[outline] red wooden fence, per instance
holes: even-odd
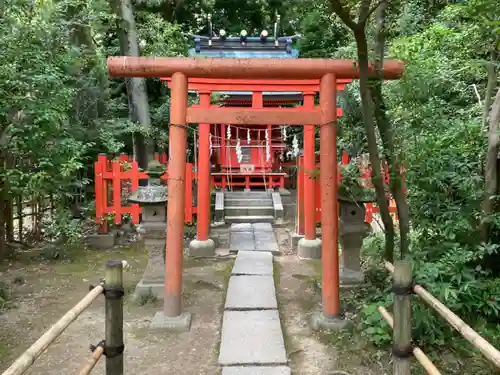
[[[319,175],[316,179],[316,222],[321,223],[321,198]],[[373,219],[373,214],[379,212],[379,209],[375,203],[369,202],[364,204],[366,209],[365,220],[368,223],[372,223]],[[303,193],[304,191],[304,179],[305,172],[302,167],[297,173],[298,183],[298,205],[300,199],[304,199]],[[371,178],[371,169],[367,168],[365,169],[361,168],[362,175],[361,178],[365,181],[361,183],[367,187],[372,187]],[[389,204],[389,211],[394,214],[396,221],[397,219],[397,208],[394,200],[390,199]],[[350,163],[350,159],[347,153],[343,151],[341,164],[346,165]],[[384,168],[383,179],[387,184],[389,181],[389,172],[387,167]],[[339,184],[342,178],[340,171],[340,166],[337,174]],[[320,164],[317,164],[316,168],[317,168],[319,172]],[[388,199],[391,198],[389,194]]]
[[[126,202],[131,193],[135,192],[139,185],[139,180],[148,178],[147,173],[139,171],[138,164],[123,153],[118,159],[109,160],[106,155],[99,155],[95,167],[96,222],[103,233],[109,231],[107,216],[112,215],[113,223],[118,225],[122,223],[123,215],[130,215],[132,223],[138,224],[141,207],[137,204],[127,204]],[[196,212],[196,208],[193,204],[193,180],[197,179],[193,169],[193,164],[186,163],[186,195],[185,222],[190,225],[193,221],[193,216]],[[297,175],[297,189],[298,197],[297,206],[303,201],[303,187],[305,171],[300,166]],[[365,203],[366,212],[365,221],[369,223],[373,222],[373,214],[380,211],[374,203]],[[316,189],[316,222],[321,222],[320,182],[317,178]],[[362,169],[362,178],[366,181],[364,186],[371,186],[371,169]],[[155,154],[155,159],[166,165],[167,159],[165,152],[161,154]],[[350,161],[348,155],[344,151],[341,163],[346,166]],[[390,212],[396,214],[397,210],[394,200],[390,200]],[[388,183],[388,171],[385,167],[384,174],[384,180]],[[165,180],[169,177],[165,173],[161,178]],[[342,177],[338,172],[339,183]]]
[[[113,223],[117,225],[122,223],[123,215],[130,215],[132,223],[139,224],[139,216],[141,212],[141,207],[137,204],[126,204],[127,198],[139,188],[139,179],[147,179],[147,173],[139,171],[137,162],[130,159],[128,155],[123,154],[117,159],[111,160],[105,155],[99,155],[95,167],[96,223],[100,225],[101,232],[106,232],[109,230],[108,225],[108,220],[105,220],[106,216],[113,215]],[[193,207],[193,181],[196,177],[191,163],[186,163],[186,195],[185,222],[189,224],[193,222],[193,214],[196,213],[196,207]],[[164,164],[166,163],[166,158],[165,154],[160,155],[156,154],[155,158]],[[169,176],[165,173],[160,179],[166,180]]]

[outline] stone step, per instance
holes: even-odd
[[[237,276],[231,276],[229,281],[225,305],[225,310],[265,310],[276,309],[278,308],[273,275],[262,276],[260,275],[239,275]]]
[[[274,206],[267,207],[263,207],[233,206],[225,206],[224,211],[225,215],[230,216],[274,216]]]
[[[223,317],[220,351],[218,360],[220,365],[224,366],[247,365],[287,365],[287,358],[279,314],[277,310],[262,310],[260,311],[225,311]]]
[[[222,375],[291,375],[291,369],[286,366],[244,366],[246,367],[240,366],[231,366],[227,367],[223,367],[222,371]]]
[[[234,223],[257,223],[261,222],[266,223],[271,223],[275,220],[273,215],[253,215],[251,216],[225,216],[224,218],[225,222],[229,224]]]
[[[272,199],[267,198],[263,199],[257,198],[259,199],[230,199],[226,198],[225,200],[224,198],[224,205],[227,206],[244,206],[259,207],[263,206],[268,207],[273,207],[273,203]]]
[[[247,192],[239,191],[237,192],[225,192],[224,196],[228,198],[251,198],[255,199],[260,198],[270,198],[272,193],[263,191],[259,191]]]
[[[256,232],[254,231],[261,232],[273,232],[273,228],[271,223],[266,222],[260,223],[262,222],[257,222],[255,223],[235,223],[231,224],[230,229],[230,233],[237,232]]]

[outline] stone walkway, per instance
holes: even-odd
[[[230,251],[254,251],[275,252],[279,252],[279,249],[271,223],[256,223],[252,224],[248,223],[241,223],[237,224],[232,224],[230,232]]]
[[[230,235],[231,250],[238,252],[229,282],[223,318],[222,333],[219,357],[219,363],[222,367],[222,375],[290,375],[291,371],[287,364],[287,358],[278,309],[273,273],[273,257],[271,253],[278,251],[278,246],[272,226],[268,223],[260,223],[250,224],[232,224]]]

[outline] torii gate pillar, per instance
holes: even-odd
[[[215,255],[215,242],[209,238],[210,221],[210,199],[211,195],[210,176],[210,124],[206,123],[199,123],[199,141],[198,150],[193,151],[198,153],[198,169],[197,204],[198,208],[197,217],[197,228],[196,239],[192,240],[189,245],[189,255],[199,257],[211,257]],[[208,109],[210,108],[211,93],[208,91],[200,91],[200,107]]]
[[[303,138],[304,146],[303,148],[304,152],[303,161],[304,177],[303,181],[304,197],[308,197],[303,201],[304,237],[299,240],[297,247],[297,256],[302,259],[321,259],[321,240],[316,237],[316,199],[320,198],[316,196],[316,184],[315,173],[316,165],[315,144],[316,140],[315,133],[316,124],[308,124],[304,126],[304,133]],[[314,92],[304,92],[304,107],[310,110],[314,110]]]

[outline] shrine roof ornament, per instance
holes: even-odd
[[[282,59],[296,59],[299,55],[299,50],[293,47],[293,42],[297,40],[300,36],[278,36],[280,15],[277,16],[277,20],[274,25],[274,36],[269,36],[269,32],[265,29],[261,31],[259,36],[249,36],[246,30],[241,30],[238,36],[229,36],[226,31],[222,29],[218,31],[218,36],[213,31],[211,14],[207,15],[208,23],[208,32],[209,36],[191,35],[190,37],[194,42],[195,46],[188,51],[189,57],[222,58],[256,58],[263,59],[267,58]],[[265,100],[275,100],[287,96],[288,101],[295,102],[302,99],[302,92],[263,92]],[[251,100],[252,92],[239,92],[226,91],[218,93],[229,96],[228,100],[245,97],[246,101]]]
[[[212,18],[210,14],[207,16],[208,22],[208,36],[192,35],[190,39],[194,39],[195,47],[189,50],[189,57],[211,57],[234,58],[282,58],[289,59],[298,57],[299,53],[297,49],[292,47],[293,42],[297,40],[300,36],[278,36],[279,30],[279,14],[274,26],[274,36],[269,36],[268,30],[262,30],[259,36],[249,36],[247,30],[243,29],[237,36],[229,36],[225,30],[219,30],[218,35],[213,31],[212,24]]]

